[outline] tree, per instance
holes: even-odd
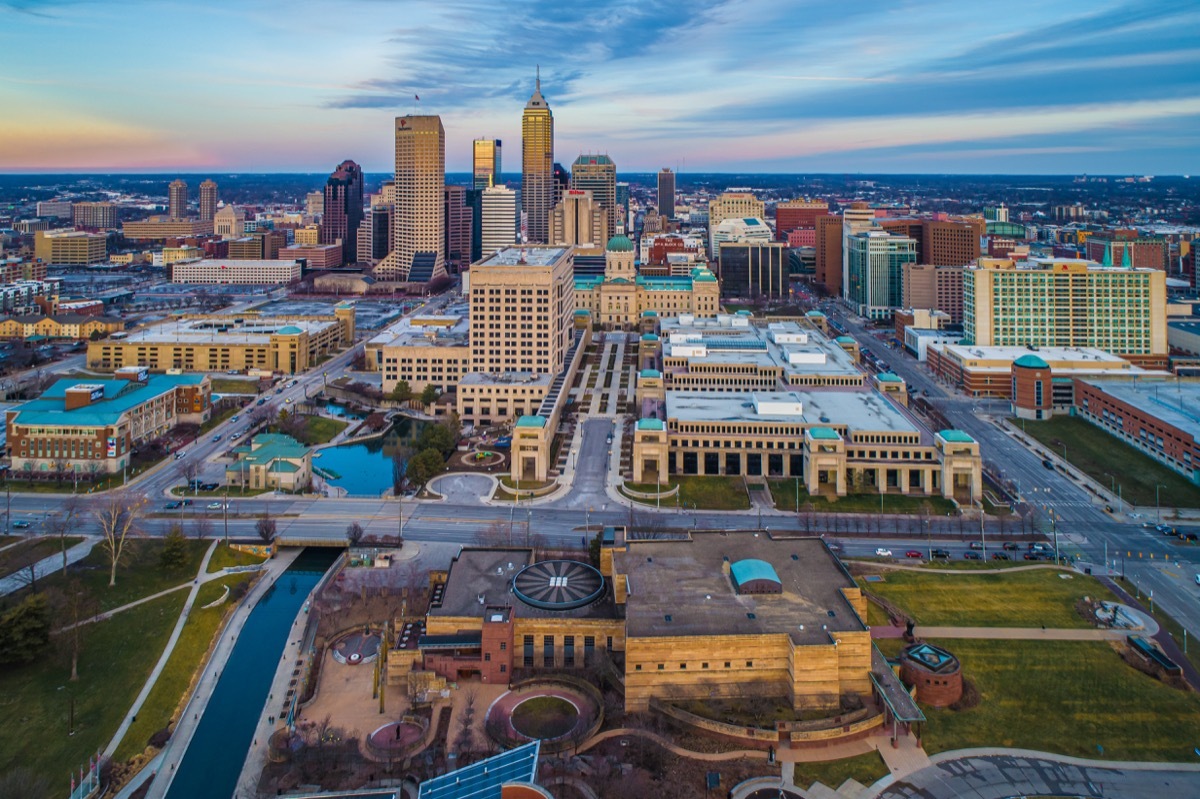
[[[274,519],[271,519],[268,513],[265,510],[260,517],[256,520],[255,527],[256,532],[265,543],[270,543],[274,538],[276,534],[276,523]]]
[[[183,479],[185,484],[188,488],[192,487],[193,481],[197,479],[200,471],[200,464],[197,460],[184,458],[180,463],[177,470],[179,474]]]
[[[78,681],[78,663],[88,625],[84,622],[98,612],[99,607],[94,596],[80,579],[72,578],[62,589],[57,596],[55,604],[61,618],[68,620],[68,624],[59,631],[57,639],[68,648],[71,662],[71,681]]]
[[[27,597],[15,607],[0,615],[0,663],[21,663],[32,662],[40,651],[49,641],[51,625],[49,602],[43,594],[35,594]]]
[[[57,485],[61,487],[65,478],[70,462],[65,456],[59,456],[54,458],[51,465],[57,481]]]
[[[457,435],[447,427],[440,424],[426,426],[418,437],[417,448],[422,451],[432,449],[438,451],[443,458],[447,458],[454,452],[457,445]]]
[[[194,515],[191,523],[193,532],[197,540],[202,540],[210,537],[212,533],[212,521],[208,515],[200,513]]]
[[[420,396],[420,400],[423,405],[428,406],[432,405],[437,399],[440,393],[436,386],[432,384],[427,384],[422,391]]]
[[[60,542],[64,575],[68,567],[66,540],[67,535],[74,531],[80,512],[79,500],[74,495],[66,498],[60,506],[59,511],[50,515],[45,523],[48,536],[59,536]]]
[[[407,381],[402,379],[398,381],[396,385],[388,395],[391,400],[403,403],[411,400],[413,393],[411,387]]]
[[[130,540],[140,535],[140,522],[146,502],[145,498],[134,495],[123,489],[119,489],[108,493],[101,498],[93,512],[98,524],[102,538],[100,546],[107,556],[110,568],[110,579],[109,586],[115,586],[117,568],[128,555]]]
[[[357,546],[364,536],[364,530],[361,524],[356,521],[349,524],[346,528],[346,536],[351,546]]]
[[[406,475],[410,481],[422,487],[430,480],[439,474],[444,469],[445,463],[443,456],[437,449],[430,449],[423,450],[409,460]]]
[[[413,448],[398,444],[392,454],[393,484],[393,493],[398,496],[402,492],[407,475],[408,463],[414,453]]]
[[[160,564],[163,569],[170,571],[176,571],[182,569],[188,562],[188,544],[180,524],[173,522],[164,538],[164,544],[160,554]]]

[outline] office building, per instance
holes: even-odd
[[[814,281],[824,287],[831,296],[841,297],[842,281],[843,219],[835,214],[815,217],[815,266]]]
[[[723,298],[755,298],[759,297],[782,298],[789,295],[790,281],[787,245],[781,242],[748,240],[723,242],[718,245],[716,274],[720,281],[720,293]]]
[[[891,233],[908,236],[916,241],[919,262],[936,266],[963,266],[981,256],[981,238],[986,235],[986,221],[981,217],[951,217],[942,213],[932,218],[881,218],[876,220],[876,226]]]
[[[502,142],[498,139],[475,139],[473,143],[472,163],[473,167],[473,189],[482,190],[502,182]]]
[[[73,217],[73,203],[68,200],[55,200],[53,201],[39,201],[36,206],[36,216],[43,218],[55,218],[65,220],[71,220]]]
[[[48,274],[48,264],[39,260],[22,260],[14,258],[0,260],[0,284],[9,284],[21,281],[45,281]]]
[[[315,191],[305,194],[305,214],[310,217],[318,217],[323,214],[324,204],[324,195],[323,191]]]
[[[571,189],[591,192],[593,200],[604,212],[607,219],[607,229],[613,232],[616,228],[617,217],[616,206],[616,171],[615,164],[609,156],[600,154],[581,154],[571,166]]]
[[[1069,410],[1073,399],[1072,377],[1114,376],[1145,377],[1162,376],[1166,373],[1142,368],[1123,358],[1096,348],[1047,346],[1034,349],[1023,346],[982,346],[962,342],[958,343],[932,343],[927,346],[926,361],[931,372],[970,396],[1013,399],[1013,370],[1033,366],[1053,374],[1057,379],[1046,378],[1045,407],[1055,406],[1060,410]]]
[[[301,244],[280,248],[277,253],[277,260],[293,260],[302,263],[304,272],[333,269],[344,265],[342,243],[306,245]]]
[[[998,206],[983,208],[983,216],[986,221],[1001,222],[1009,222],[1009,209],[1002,203]]]
[[[201,221],[212,221],[216,214],[219,200],[218,187],[217,183],[211,179],[207,179],[200,184],[199,189],[198,216]]]
[[[1134,236],[1102,235],[1088,236],[1085,246],[1086,257],[1103,265],[1130,268],[1143,268],[1165,270],[1167,265],[1168,245],[1164,239],[1152,238],[1138,238]]]
[[[216,212],[213,221],[215,235],[228,239],[234,239],[242,237],[245,232],[245,212],[240,208],[231,205],[227,205]]]
[[[173,219],[186,219],[188,215],[187,211],[188,201],[188,184],[181,179],[176,179],[169,184],[168,191],[168,218]]]
[[[74,227],[102,230],[116,229],[118,223],[118,209],[115,203],[109,202],[81,202],[72,204],[72,219]]]
[[[609,224],[610,216],[595,198],[591,190],[573,188],[566,191],[552,212],[550,241],[551,245],[566,245],[599,251],[611,236]]]
[[[957,325],[962,323],[963,311],[963,280],[964,266],[938,266],[905,262],[903,266],[901,307],[941,311],[949,315],[950,321]]]
[[[709,217],[710,241],[709,245],[710,253],[715,257],[717,253],[716,243],[712,234],[719,225],[727,219],[764,218],[765,214],[765,206],[763,202],[757,199],[750,192],[725,192],[709,202]]]
[[[56,231],[39,231],[35,233],[34,248],[35,258],[46,264],[63,265],[87,265],[101,263],[107,260],[107,235],[71,229]]]
[[[285,230],[262,230],[242,237],[225,242],[227,249],[227,258],[237,260],[277,260],[279,256],[279,251],[287,246],[287,236]]]
[[[321,227],[318,225],[309,225],[305,227],[298,228],[293,231],[293,244],[301,246],[314,246],[321,243]]]
[[[445,235],[444,248],[446,260],[458,267],[469,264],[473,238],[472,209],[467,203],[467,188],[460,186],[446,186],[444,192],[444,201]]]
[[[320,225],[320,244],[339,244],[342,249],[340,263],[354,263],[357,257],[357,240],[358,230],[363,218],[363,199],[364,181],[362,169],[353,160],[344,160],[329,176],[324,187],[323,212]]]
[[[382,372],[382,389],[386,396],[403,379],[415,394],[432,384],[440,391],[450,391],[470,372],[471,350],[468,345],[469,311],[466,306],[450,307],[439,315],[407,316],[365,344],[365,353],[368,367]]]
[[[127,221],[120,224],[124,238],[129,241],[164,241],[168,239],[183,239],[212,234],[214,229],[214,221],[204,221],[194,218],[174,218],[158,216],[152,216],[148,220],[138,221]]]
[[[660,216],[672,220],[675,216],[675,175],[670,168],[662,168],[658,174],[657,185],[657,205]]]
[[[132,452],[138,445],[163,437],[181,423],[202,424],[211,414],[211,380],[205,375],[149,375],[146,369],[136,365],[118,371],[113,379],[89,378],[67,378],[58,380],[39,397],[6,412],[7,448],[15,470],[50,479],[65,472],[90,480],[121,471],[129,465]]]
[[[500,184],[483,190],[481,200],[481,257],[487,257],[499,250],[516,244],[517,226],[517,197],[514,191]]]
[[[391,205],[375,205],[365,212],[364,220],[360,225],[358,237],[358,253],[357,262],[374,266],[390,253],[392,237],[390,220],[392,209]]]
[[[302,270],[300,262],[292,257],[285,259],[208,259],[174,263],[171,270],[171,281],[177,283],[214,284],[287,284],[300,279]]]
[[[963,301],[964,342],[979,346],[1089,347],[1101,349],[1148,368],[1162,368],[1167,364],[1166,296],[1165,273],[1159,269],[1106,267],[1092,262],[1072,259],[1034,258],[1024,261],[980,257],[977,264],[964,270]]]
[[[535,89],[525,107],[522,118],[522,165],[521,210],[525,219],[527,241],[537,244],[549,243],[549,229],[550,213],[557,201],[554,156],[554,123],[552,113],[540,90],[540,71],[535,83]]]
[[[890,319],[896,309],[902,306],[902,285],[904,265],[915,263],[917,256],[917,243],[910,237],[893,235],[883,231],[872,230],[852,234],[846,238],[845,243],[848,266],[845,298],[859,315],[873,319]]]
[[[820,200],[797,199],[778,203],[775,207],[776,215],[775,236],[777,241],[787,241],[789,232],[799,229],[815,229],[817,217],[828,215],[828,203]]]
[[[445,220],[444,216],[445,160],[445,133],[439,116],[400,116],[395,123],[395,168],[393,224],[394,237],[392,251],[376,268],[376,278],[401,282],[426,283],[445,274]]]
[[[111,372],[127,365],[140,365],[152,371],[182,370],[188,372],[224,372],[257,369],[286,374],[304,372],[324,357],[335,354],[354,342],[355,312],[352,305],[341,303],[332,314],[312,315],[264,316],[254,311],[244,311],[234,314],[190,314],[177,317],[161,324],[142,328],[89,343],[87,353],[88,368]]]
[[[771,242],[774,238],[769,226],[760,218],[751,217],[743,218],[739,217],[726,219],[714,225],[710,230],[710,239],[714,245],[713,253],[714,259],[719,253],[720,245],[725,242]]]
[[[849,247],[847,240],[850,236],[860,232],[869,231],[874,227],[875,217],[875,212],[866,202],[854,202],[847,208],[843,209],[842,216],[841,256],[842,270],[841,286],[844,298],[849,284],[849,263],[848,259]]]

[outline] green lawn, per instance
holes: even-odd
[[[1075,603],[1086,596],[1110,600],[1116,598],[1092,577],[1047,568],[999,574],[959,574],[882,570],[885,582],[871,583],[859,582],[865,589],[895,604],[916,619],[918,624],[934,626],[969,626],[1086,628],[1090,625],[1074,610]],[[1070,575],[1071,579],[1063,579],[1060,574]]]
[[[319,444],[327,443],[348,426],[348,422],[317,416],[307,416],[304,420],[304,430],[300,436],[301,443],[311,446]]]
[[[56,641],[51,644],[44,658],[31,664],[0,669],[0,707],[6,722],[0,726],[0,772],[8,772],[19,765],[47,778],[58,789],[52,796],[64,796],[69,770],[86,764],[88,756],[107,745],[158,659],[187,597],[182,591],[142,605],[106,621],[87,626],[79,663],[79,681],[69,682],[69,659]],[[75,735],[68,735],[70,699],[74,699]]]
[[[795,785],[804,789],[809,788],[813,782],[820,782],[834,790],[848,779],[853,779],[867,786],[890,773],[877,751],[864,754],[839,760],[820,762],[799,762],[795,764]]]
[[[224,568],[259,564],[264,562],[264,558],[233,549],[223,543],[218,545],[209,561],[208,572],[217,572]]]
[[[976,746],[1018,747],[1082,757],[1107,759],[1195,761],[1194,748],[1200,740],[1200,697],[1168,687],[1126,665],[1108,644],[1099,642],[1021,641],[954,640],[938,641],[957,656],[980,691],[982,702],[966,712],[925,708],[928,722],[923,744],[929,753]]]
[[[211,609],[202,607],[220,598],[224,592],[224,586],[251,579],[249,575],[232,575],[208,583],[200,588],[192,610],[168,661],[138,714],[137,720],[130,727],[115,753],[115,760],[124,761],[143,751],[152,735],[169,724],[175,716],[176,709],[181,707],[194,675],[198,671],[222,620],[234,603],[227,601]]]
[[[879,513],[881,509],[880,495],[876,493],[851,494],[832,501],[827,497],[809,495],[801,483],[799,495],[800,510],[804,511],[807,505],[811,503],[815,512],[860,513]],[[928,505],[929,513],[934,516],[942,516],[956,511],[957,507],[952,501],[938,496],[927,497],[896,494],[884,494],[882,505],[883,512],[898,514],[920,514],[923,505]],[[777,479],[767,481],[777,510],[796,512],[796,481],[792,479]]]
[[[234,379],[219,377],[211,380],[213,393],[220,394],[259,394],[258,388],[259,384],[257,380]]]
[[[51,555],[62,553],[63,543],[58,537],[52,538],[31,538],[0,553],[0,576],[7,575]],[[78,537],[66,537],[65,547],[69,549],[84,539]]]
[[[745,510],[750,508],[750,503],[742,478],[729,476],[676,476],[673,481],[680,486],[679,499],[680,506],[686,508],[694,506],[698,509],[721,510]]]
[[[552,739],[560,737],[571,731],[578,719],[578,712],[573,704],[561,698],[552,696],[539,696],[523,701],[515,707],[511,715],[511,723],[514,729],[529,738]]]
[[[1159,500],[1164,507],[1200,507],[1200,488],[1181,475],[1169,469],[1097,426],[1077,417],[1058,416],[1043,422],[1024,422],[1023,430],[1061,458],[1066,444],[1066,459],[1105,487],[1111,487],[1114,475],[1125,502],[1150,507],[1155,504],[1155,485],[1160,483]]]
[[[116,586],[109,587],[109,566],[106,554],[98,544],[87,557],[69,568],[69,577],[78,577],[92,595],[97,599],[99,610],[108,610],[176,586],[191,582],[194,578],[210,541],[188,540],[189,561],[182,569],[164,572],[159,565],[159,554],[163,545],[162,539],[143,539],[135,542],[136,553],[125,565],[118,567]],[[64,585],[63,575],[58,572],[39,581],[39,589]]]

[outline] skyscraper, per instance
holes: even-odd
[[[609,156],[600,154],[581,154],[571,166],[571,188],[576,190],[590,191],[594,200],[604,209],[607,219],[607,231],[616,230],[616,171],[615,164]]]
[[[663,168],[658,175],[657,198],[659,215],[668,219],[675,217],[675,175],[670,168]]]
[[[210,179],[207,179],[199,185],[199,221],[211,221],[214,219],[218,203],[218,186],[216,182]]]
[[[848,265],[844,289],[846,298],[858,314],[871,319],[889,319],[902,302],[902,281],[904,265],[916,263],[918,249],[916,241],[910,237],[893,235],[881,230],[868,229],[847,235],[844,242]]]
[[[168,217],[175,219],[183,219],[187,217],[188,188],[187,183],[180,179],[176,179],[169,184],[168,193]]]
[[[444,249],[446,261],[459,267],[469,262],[472,246],[473,231],[472,226],[472,210],[467,203],[467,187],[453,185],[446,186],[444,191],[445,203],[444,217],[445,221],[445,238]]]
[[[352,160],[344,160],[330,175],[324,188],[323,213],[320,229],[320,244],[342,243],[343,263],[349,264],[356,262],[358,253],[357,240],[358,232],[364,216],[363,207],[363,191],[364,181],[362,169]]]
[[[540,71],[535,84],[535,90],[526,104],[522,118],[522,174],[521,207],[526,217],[528,241],[535,243],[546,243],[549,238],[549,217],[556,200],[553,176],[554,164],[554,126],[552,113],[540,91]]]
[[[481,257],[489,256],[498,250],[512,245],[516,242],[517,219],[516,193],[503,185],[490,187],[483,191],[481,202],[481,228],[480,233],[481,245],[480,249]]]
[[[501,183],[501,162],[502,142],[498,139],[476,139],[473,143],[473,188],[480,190]]]
[[[382,279],[424,283],[444,274],[444,207],[445,133],[439,115],[398,117],[395,123],[395,169],[394,238],[392,252],[376,267],[376,275]]]

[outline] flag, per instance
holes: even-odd
[[[419,96],[415,94],[414,96],[416,101],[420,102],[419,101]]]

